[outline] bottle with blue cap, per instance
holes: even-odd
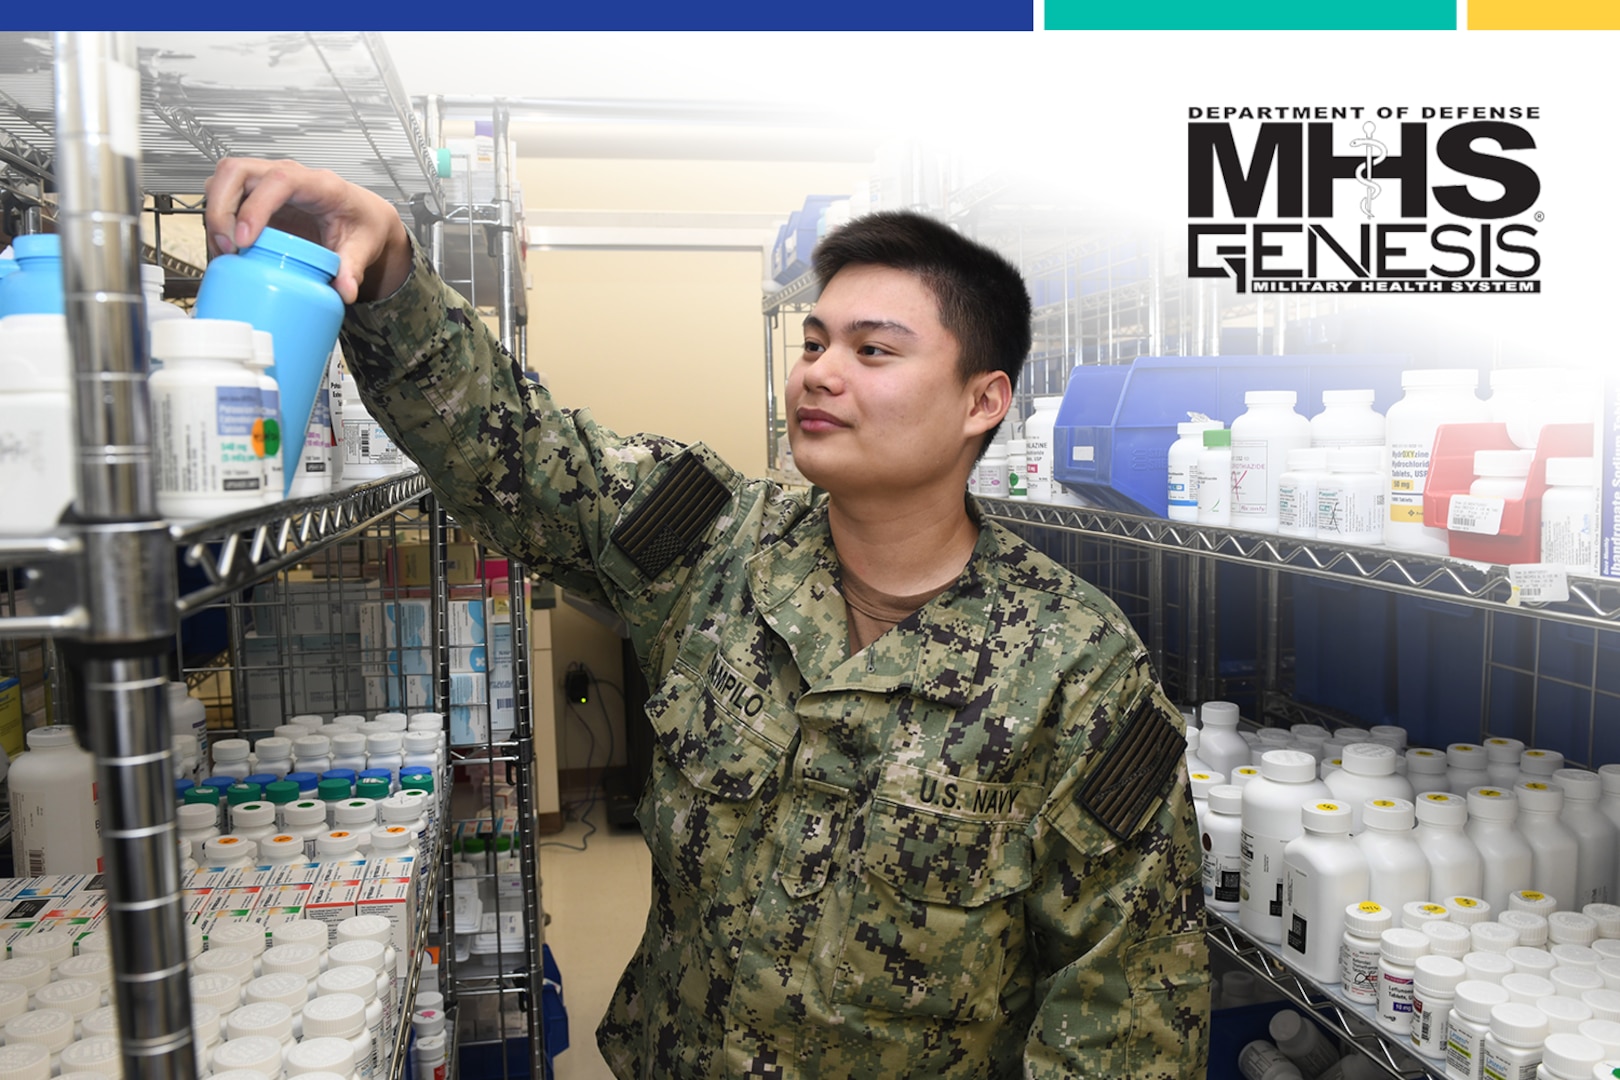
[[[296,477],[313,405],[343,318],[343,301],[330,284],[340,268],[339,255],[323,247],[273,228],[265,228],[254,243],[235,254],[219,256],[210,263],[201,284],[195,310],[198,318],[239,320],[273,335],[275,362],[270,374],[280,386],[282,414],[288,437],[281,439],[285,479]]]
[[[65,307],[62,274],[61,237],[55,234],[34,234],[14,237],[12,247],[16,269],[9,273],[0,273],[0,317],[22,314],[64,315]]]

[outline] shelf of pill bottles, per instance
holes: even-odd
[[[295,159],[311,167],[328,169],[399,204],[425,194],[436,206],[442,203],[436,164],[379,35],[373,32],[234,34],[229,40],[197,48],[174,48],[164,34],[135,34],[141,65],[140,184],[145,193],[201,193],[218,159],[229,155]],[[15,141],[37,149],[54,145],[52,38],[48,35],[8,35],[0,45],[0,127]]]
[[[820,288],[815,273],[809,272],[802,275],[783,287],[765,296],[762,303],[762,312],[769,314],[787,307],[812,304],[819,296]]]
[[[292,500],[193,525],[169,527],[188,564],[202,569],[208,584],[176,599],[177,612],[183,617],[235,591],[312,556],[427,494],[427,481],[415,470],[322,496]],[[78,537],[69,532],[42,538],[0,541],[0,566],[29,566],[42,574],[31,614],[0,617],[0,639],[71,633],[85,629],[85,607],[79,600],[72,563],[87,554]]]
[[[1340,580],[1357,581],[1375,588],[1493,610],[1508,611],[1608,629],[1620,624],[1620,580],[1570,577],[1568,602],[1516,604],[1508,567],[1384,548],[1342,545],[1150,517],[1097,508],[1065,506],[1027,501],[980,499],[988,517],[1012,524],[1034,524],[1059,530],[1128,541],[1146,548],[1207,556],[1220,560]]]
[[[423,956],[428,944],[432,916],[438,902],[438,892],[444,861],[443,855],[448,830],[441,826],[435,829],[433,851],[422,853],[427,865],[419,882],[416,922],[412,932],[413,956],[407,977],[398,982],[394,999],[396,1003],[414,1002],[419,987]],[[401,1080],[411,1029],[408,1009],[402,1009],[403,1020],[396,1030],[388,1071],[375,1080]],[[439,804],[437,821],[443,822],[448,811],[450,786],[448,782],[435,796]],[[446,776],[453,774],[447,768]]]
[[[1422,1078],[1444,1080],[1444,1063],[1426,1061],[1377,1026],[1375,1006],[1353,1000],[1338,985],[1322,987],[1298,974],[1284,964],[1280,947],[1255,940],[1239,927],[1235,914],[1206,909],[1209,943],[1252,972],[1312,1018],[1376,1063],[1388,1076],[1402,1080]]]

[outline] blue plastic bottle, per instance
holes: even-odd
[[[299,474],[297,469],[312,408],[343,318],[344,304],[330,284],[341,266],[338,255],[322,246],[267,227],[251,247],[212,260],[203,276],[195,308],[196,318],[240,320],[273,335],[275,363],[269,373],[280,386],[284,430],[288,436],[283,439],[284,491]]]
[[[18,314],[64,314],[64,299],[60,237],[55,234],[32,234],[14,238],[12,246],[17,265],[16,271],[0,277],[0,317]]]

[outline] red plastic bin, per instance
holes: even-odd
[[[1562,424],[1543,427],[1522,498],[1506,500],[1498,535],[1456,531],[1448,532],[1450,555],[1459,558],[1505,565],[1539,562],[1541,500],[1547,489],[1546,460],[1555,457],[1590,457],[1593,453],[1593,427],[1589,424]],[[1474,478],[1474,453],[1479,450],[1517,450],[1502,423],[1445,424],[1438,427],[1423,498],[1425,524],[1441,528],[1449,521],[1452,497],[1467,494]]]

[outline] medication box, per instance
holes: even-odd
[[[411,958],[415,908],[413,878],[406,877],[372,877],[363,883],[356,905],[356,915],[378,915],[388,919],[392,928],[391,941],[396,950],[398,977],[408,977]]]
[[[19,678],[0,679],[0,748],[13,760],[24,751],[22,693]]]
[[[312,887],[309,903],[304,907],[304,917],[324,922],[333,927],[356,914],[356,905],[361,893],[362,880],[358,878],[332,881]]]

